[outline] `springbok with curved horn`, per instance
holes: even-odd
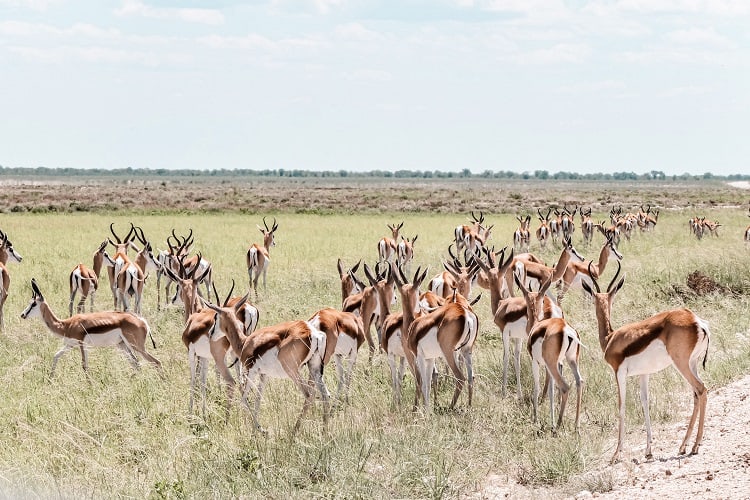
[[[417,235],[410,239],[406,238],[402,235],[397,247],[396,267],[402,267],[405,269],[409,269],[414,255],[414,244],[419,236]]]
[[[744,240],[746,244],[746,245],[750,245],[750,226],[749,224],[744,233]],[[748,217],[750,217],[750,208],[749,210]]]
[[[181,260],[179,260],[180,270],[179,274],[172,273],[171,269],[167,268],[167,274],[170,279],[177,283],[178,289],[178,295],[184,306],[184,319],[187,322],[191,314],[202,309],[202,304],[199,297],[198,288],[199,283],[204,279],[206,273],[210,272],[210,267],[202,272],[204,273],[196,276],[199,267],[194,267],[189,271],[186,270]]]
[[[346,270],[340,257],[337,261],[337,267],[341,283],[342,303],[350,296],[362,292],[363,290],[353,276],[355,275],[361,263],[361,259],[353,266],[350,269]]]
[[[182,340],[188,352],[188,361],[190,368],[190,387],[189,410],[192,415],[197,382],[199,374],[201,387],[200,391],[202,402],[202,413],[205,419],[206,409],[206,393],[208,365],[208,360],[213,358],[216,369],[226,385],[227,392],[226,409],[226,419],[228,420],[233,393],[236,383],[227,364],[227,354],[231,352],[231,347],[227,338],[223,337],[211,340],[209,334],[214,325],[216,312],[209,308],[205,308],[190,315],[182,334]],[[219,298],[216,288],[212,285],[216,301],[222,307],[233,309],[236,317],[244,326],[245,334],[250,334],[257,325],[257,309],[247,302],[247,296],[230,298],[235,286],[234,279],[231,288],[223,303]]]
[[[479,217],[476,216],[472,210],[470,220],[471,225],[464,224],[457,226],[454,230],[454,237],[457,250],[461,250],[465,245],[468,240],[471,233],[478,234],[482,229],[485,218],[482,211],[479,212]]]
[[[266,276],[270,261],[269,251],[271,247],[275,246],[275,233],[278,228],[275,216],[271,228],[269,228],[264,217],[263,218],[264,229],[256,225],[263,236],[263,246],[253,243],[247,252],[246,256],[247,266],[250,284],[257,295],[257,286],[259,277],[262,275],[263,279],[263,288],[266,289]]]
[[[578,209],[578,206],[575,207],[572,212],[568,210],[566,205],[564,205],[562,214],[560,222],[560,229],[562,234],[562,238],[565,239],[572,236],[575,231],[575,227],[574,218],[575,214]]]
[[[378,256],[378,262],[390,262],[397,249],[397,242],[399,237],[399,233],[404,224],[403,220],[400,224],[387,224],[387,227],[391,230],[392,236],[390,237],[385,236],[380,239],[377,244]]]
[[[561,372],[562,362],[566,360],[570,367],[576,384],[576,414],[574,428],[578,430],[580,415],[583,381],[579,368],[579,359],[581,343],[578,332],[563,318],[558,317],[544,318],[539,308],[539,298],[551,284],[551,279],[544,283],[538,293],[529,292],[522,285],[516,275],[516,281],[523,294],[526,304],[528,322],[526,326],[527,340],[527,349],[532,359],[532,373],[534,381],[532,400],[534,422],[538,422],[538,401],[540,389],[540,367],[546,368],[547,380],[545,385],[549,384],[550,424],[556,430],[562,423],[570,389],[569,385],[564,379]],[[555,386],[559,387],[561,394],[560,410],[557,424],[554,423],[554,411],[555,401],[554,390]],[[551,377],[553,382],[549,383]]]
[[[114,266],[107,266],[107,271],[111,290],[113,295],[114,307],[117,308],[119,304],[120,298],[118,290],[118,277],[120,272],[130,260],[128,256],[129,249],[132,248],[137,252],[141,250],[132,242],[136,237],[135,233],[136,231],[134,225],[130,222],[130,229],[125,238],[121,239],[114,230],[114,221],[109,226],[115,241],[109,238],[107,241],[115,248],[115,252],[112,258],[115,264]]]
[[[454,293],[454,300],[429,313],[414,319],[407,333],[407,347],[414,356],[416,387],[415,398],[419,393],[420,389],[426,412],[431,412],[430,395],[432,376],[437,358],[443,358],[453,374],[456,383],[450,407],[453,408],[457,402],[464,385],[468,384],[468,406],[471,406],[473,391],[473,349],[478,331],[478,318],[464,298]],[[458,363],[460,355],[467,370],[466,376]],[[457,296],[462,299],[457,301]]]
[[[608,286],[606,292],[601,292],[596,278],[592,279],[593,290],[587,281],[583,285],[593,297],[599,331],[599,341],[606,361],[613,370],[617,384],[619,417],[618,442],[612,461],[619,460],[624,440],[625,427],[626,381],[629,376],[640,376],[640,393],[646,429],[646,458],[652,458],[651,444],[652,440],[648,388],[649,376],[673,365],[691,387],[694,405],[685,436],[678,453],[684,456],[688,440],[698,416],[698,428],[691,455],[697,454],[703,437],[705,413],[708,392],[698,373],[698,365],[701,361],[705,370],[710,340],[709,324],[687,308],[664,311],[644,320],[623,325],[614,331],[611,325],[611,308],[614,297],[624,284],[624,276],[617,281],[620,271],[619,261],[617,272]]]
[[[90,312],[93,312],[95,295],[98,288],[98,279],[104,262],[112,260],[106,252],[107,241],[105,239],[93,255],[93,267],[89,268],[80,262],[71,272],[69,278],[70,291],[69,310],[69,316],[73,316],[73,306],[76,294],[80,291],[81,297],[77,307],[77,312],[80,313],[84,312],[86,299],[90,297]]]
[[[324,308],[316,313],[308,320],[309,324],[323,332],[326,336],[326,347],[323,362],[327,365],[332,356],[336,367],[338,383],[336,399],[341,402],[342,396],[345,403],[349,403],[349,390],[351,378],[359,349],[365,340],[362,318],[353,313],[345,312],[330,308]]]
[[[541,211],[538,207],[538,218],[540,222],[540,226],[535,232],[537,240],[539,241],[542,250],[546,249],[546,246],[550,236],[550,229],[549,225],[550,219],[550,215],[552,210],[550,207],[546,215],[542,215]]]
[[[529,251],[530,235],[530,228],[531,216],[529,215],[523,218],[517,215],[516,218],[519,222],[520,226],[514,233],[513,237],[514,245],[514,249],[516,253],[527,252]]]
[[[22,260],[22,256],[15,251],[12,243],[4,232],[0,231],[0,283],[3,287],[0,291],[0,328],[3,328],[4,322],[3,311],[5,303],[7,299],[10,283],[10,276],[7,270],[6,264],[9,262],[15,262],[20,263]]]
[[[591,206],[586,210],[582,207],[579,212],[581,219],[581,230],[583,237],[583,242],[585,246],[589,246],[593,237],[594,231],[594,224],[591,218]]]
[[[51,332],[63,340],[63,347],[54,356],[50,375],[50,379],[54,374],[56,365],[60,357],[71,349],[80,348],[83,370],[88,373],[86,346],[98,347],[115,346],[121,349],[134,368],[138,368],[138,360],[132,350],[136,351],[159,369],[162,364],[145,350],[145,341],[147,336],[151,337],[152,343],[156,347],[148,324],[144,318],[131,313],[112,311],[77,314],[67,319],[58,319],[46,302],[35,280],[31,279],[32,298],[28,306],[21,314],[21,318],[40,317]]]
[[[242,396],[242,404],[250,411],[247,399],[250,390],[254,389],[256,397],[252,418],[256,429],[265,433],[259,423],[258,416],[264,387],[268,378],[287,378],[293,381],[303,395],[304,401],[303,407],[293,430],[298,430],[302,420],[315,398],[312,382],[317,386],[324,404],[323,421],[327,426],[329,409],[329,393],[323,378],[323,371],[327,340],[326,334],[307,321],[290,321],[259,329],[248,335],[244,335],[241,322],[236,317],[233,308],[222,308],[209,304],[205,304],[217,313],[214,325],[210,333],[212,341],[226,335],[234,352],[238,354],[246,376],[245,389]],[[310,377],[310,382],[303,381],[300,371],[303,366],[307,366]]]
[[[589,261],[590,266],[584,262],[574,261],[569,261],[564,271],[558,290],[558,303],[561,303],[566,292],[572,287],[577,288],[584,282],[590,283],[592,278],[598,278],[603,272],[610,258],[614,258],[618,263],[623,257],[617,249],[617,246],[612,237],[608,237],[600,252],[598,261],[595,265],[593,261]]]
[[[391,376],[391,381],[393,392],[393,404],[397,406],[401,400],[401,389],[405,368],[406,361],[410,367],[414,365],[414,357],[412,353],[407,347],[406,337],[403,333],[408,331],[414,319],[420,315],[421,308],[419,296],[419,289],[427,274],[427,268],[420,275],[421,266],[415,273],[412,281],[407,280],[401,268],[397,268],[394,276],[402,301],[402,312],[389,314],[383,325],[383,335],[381,341],[381,347],[387,355]]]

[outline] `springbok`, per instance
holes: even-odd
[[[401,236],[401,240],[397,246],[396,267],[402,267],[408,270],[414,255],[414,244],[419,236],[416,235],[411,239]]]
[[[341,283],[342,305],[349,296],[362,292],[362,291],[357,282],[352,276],[355,275],[361,263],[361,259],[353,266],[350,269],[346,270],[340,258],[337,261],[337,267]]]
[[[377,245],[378,255],[378,262],[390,262],[397,249],[397,242],[399,237],[399,233],[404,224],[403,220],[400,224],[387,224],[387,226],[391,231],[391,237],[384,236],[379,240]]]
[[[517,284],[522,291],[526,304],[526,314],[528,321],[526,325],[527,341],[527,349],[532,359],[532,374],[534,382],[532,401],[534,422],[538,422],[538,403],[540,387],[540,367],[545,367],[549,389],[550,413],[550,424],[554,430],[561,426],[566,408],[570,387],[561,374],[562,361],[566,361],[570,367],[576,384],[576,414],[574,428],[578,431],[583,383],[579,368],[579,359],[581,343],[579,333],[562,317],[540,318],[539,298],[551,284],[551,279],[543,284],[538,293],[528,292],[516,276]],[[554,411],[555,401],[554,386],[559,387],[561,394],[560,410],[557,424],[554,423]],[[549,383],[551,377],[553,382]]]
[[[558,285],[558,303],[561,303],[564,296],[571,287],[575,288],[580,287],[583,282],[590,282],[592,278],[597,278],[602,275],[610,258],[614,258],[618,262],[623,258],[622,254],[617,250],[617,246],[612,237],[608,237],[601,250],[599,256],[598,261],[595,265],[593,261],[589,261],[590,266],[586,262],[572,261],[568,262],[561,281]]]
[[[256,397],[252,416],[255,427],[261,432],[265,432],[260,425],[258,417],[263,391],[268,378],[287,378],[293,381],[303,395],[304,405],[293,430],[297,431],[303,418],[314,401],[315,395],[311,382],[314,381],[323,400],[323,422],[327,426],[329,409],[329,393],[323,378],[324,359],[327,341],[326,334],[309,322],[303,321],[290,321],[258,329],[249,335],[245,335],[240,321],[236,319],[234,308],[222,308],[207,303],[206,305],[217,313],[214,325],[210,333],[212,340],[217,340],[223,336],[228,338],[233,351],[238,355],[246,376],[245,389],[242,396],[242,404],[250,411],[247,397],[250,390],[254,388]],[[310,382],[303,381],[300,370],[303,366],[307,366],[310,377]]]
[[[266,275],[270,262],[269,251],[271,247],[275,246],[275,231],[279,228],[275,218],[271,228],[269,228],[263,216],[263,222],[265,229],[257,225],[258,229],[263,235],[263,246],[253,243],[248,250],[246,256],[247,266],[250,284],[257,295],[257,285],[259,277],[262,275],[263,279],[263,288],[266,289]]]
[[[76,295],[80,291],[81,297],[77,307],[77,312],[80,313],[84,312],[86,299],[90,297],[90,312],[93,312],[95,295],[98,288],[98,280],[106,255],[108,260],[110,260],[106,250],[107,243],[106,239],[93,254],[93,265],[91,269],[81,263],[74,267],[69,276],[70,293],[69,308],[69,316],[73,316],[73,307]]]
[[[17,253],[13,247],[12,243],[4,232],[0,231],[0,284],[2,284],[2,288],[0,291],[0,328],[3,328],[4,322],[3,313],[4,305],[7,299],[10,283],[10,276],[7,270],[6,264],[10,261],[20,263],[22,259],[21,255]]]
[[[520,226],[514,233],[513,237],[514,245],[514,249],[516,253],[527,252],[529,251],[530,235],[530,228],[531,216],[529,215],[523,218],[518,216],[515,217],[519,222]]]
[[[323,360],[324,364],[328,364],[332,356],[336,367],[338,383],[336,400],[341,402],[342,396],[347,405],[349,401],[349,390],[351,378],[359,349],[365,340],[364,329],[362,319],[355,314],[341,311],[331,308],[325,308],[315,313],[308,321],[309,324],[326,334],[326,348]]]
[[[591,212],[592,210],[590,206],[586,211],[583,207],[579,211],[581,219],[581,230],[583,237],[583,242],[585,246],[589,246],[593,237],[594,231],[594,224],[591,218]]]
[[[613,370],[617,384],[619,416],[618,443],[612,461],[618,461],[623,447],[625,428],[626,381],[629,376],[640,376],[640,393],[646,429],[646,458],[652,458],[652,440],[648,388],[649,376],[673,365],[691,387],[694,405],[685,436],[678,453],[684,456],[688,440],[698,416],[698,428],[691,455],[697,454],[702,441],[708,392],[698,373],[698,365],[701,360],[705,370],[710,340],[709,324],[688,309],[675,309],[661,312],[644,320],[623,325],[614,331],[611,325],[611,307],[616,294],[624,284],[624,276],[617,281],[621,269],[619,262],[617,272],[608,286],[606,292],[601,292],[596,278],[592,279],[593,290],[587,281],[582,286],[593,296],[599,332],[599,341],[606,361]]]
[[[553,209],[549,208],[547,214],[543,216],[540,209],[538,207],[538,217],[540,222],[540,226],[535,233],[538,241],[542,250],[546,249],[546,246],[550,236],[550,229],[549,225],[550,219],[550,215],[552,210]]]
[[[35,280],[31,279],[32,299],[26,308],[21,314],[21,318],[26,319],[39,316],[51,332],[63,340],[63,347],[54,356],[50,376],[53,376],[58,361],[63,354],[72,349],[79,348],[81,353],[83,370],[88,374],[88,367],[86,346],[98,347],[115,346],[121,349],[134,368],[138,368],[138,360],[132,350],[139,352],[148,361],[160,369],[161,363],[145,350],[145,341],[147,336],[151,337],[152,343],[155,347],[149,326],[145,319],[132,313],[113,311],[77,314],[67,319],[58,319],[45,300]]]

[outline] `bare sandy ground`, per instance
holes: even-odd
[[[629,422],[623,462],[610,466],[608,460],[614,450],[615,436],[602,459],[602,465],[584,476],[572,479],[569,485],[559,488],[529,488],[516,484],[507,477],[490,476],[479,494],[472,497],[486,499],[503,498],[526,499],[553,498],[591,498],[616,499],[628,498],[669,499],[701,498],[714,499],[739,499],[750,498],[750,376],[709,393],[704,440],[698,455],[688,457],[676,455],[684,434],[691,409],[685,406],[677,424],[653,426],[653,460],[646,461],[643,457],[645,446],[645,433],[642,423]],[[591,493],[576,485],[592,484],[593,478],[600,478],[612,486],[612,490],[605,493]],[[688,449],[693,445],[690,439]]]
[[[746,181],[736,181],[734,182],[730,182],[728,183],[729,185],[737,188],[746,189],[750,189],[750,182]]]

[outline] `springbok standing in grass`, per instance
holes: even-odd
[[[397,249],[397,242],[399,237],[399,233],[404,224],[403,220],[400,224],[387,224],[387,226],[391,231],[391,237],[384,236],[379,240],[377,245],[378,255],[378,262],[390,262]]]
[[[531,216],[529,215],[523,218],[518,216],[515,217],[519,222],[520,226],[514,233],[513,237],[514,245],[514,249],[516,253],[527,252],[529,251],[530,235],[530,228]]]
[[[412,352],[408,349],[405,335],[415,318],[420,315],[419,288],[427,275],[427,268],[420,273],[421,268],[417,269],[411,282],[404,276],[401,268],[397,268],[394,276],[402,301],[402,312],[389,314],[384,323],[381,346],[387,357],[391,375],[391,383],[393,391],[393,404],[396,406],[400,405],[401,397],[401,389],[405,368],[405,361],[410,366],[414,366],[414,357]]]
[[[10,276],[7,270],[6,264],[9,262],[15,262],[20,263],[22,260],[22,256],[16,252],[13,247],[12,243],[4,232],[0,231],[0,284],[2,284],[2,288],[0,291],[0,329],[3,328],[4,322],[3,311],[5,303],[7,299],[10,283]]]
[[[590,266],[585,262],[569,261],[562,277],[561,283],[558,284],[558,303],[561,303],[564,296],[571,287],[577,288],[581,286],[584,281],[589,283],[588,289],[590,289],[591,278],[599,278],[603,273],[608,262],[612,258],[619,262],[623,257],[621,253],[617,250],[617,246],[612,237],[608,237],[601,250],[599,256],[598,261],[595,265],[593,261],[589,261]]]
[[[578,207],[574,208],[572,212],[568,210],[566,205],[564,205],[563,210],[560,221],[560,229],[563,240],[568,238],[573,236],[572,235],[575,231],[574,217]]]
[[[371,325],[379,323],[381,301],[375,286],[367,286],[354,275],[351,271],[349,275],[356,284],[356,286],[363,291],[346,296],[341,306],[343,311],[357,314],[362,318],[365,337],[368,343],[369,349],[369,360],[371,363],[377,347],[373,339],[371,332]],[[383,277],[378,274],[377,281],[380,281]],[[376,264],[376,274],[378,267]]]
[[[262,275],[263,279],[263,288],[266,289],[266,276],[268,267],[270,263],[269,249],[275,245],[275,233],[278,227],[275,217],[271,228],[269,228],[264,217],[263,221],[265,229],[257,226],[259,230],[263,235],[263,246],[253,243],[247,252],[246,256],[247,266],[250,284],[257,295],[257,285],[259,277]]]
[[[90,312],[93,312],[95,295],[98,288],[98,281],[101,270],[105,260],[111,261],[106,251],[107,242],[105,239],[93,255],[93,267],[89,268],[80,262],[71,272],[69,278],[70,291],[69,310],[69,316],[73,316],[73,306],[76,294],[80,291],[81,297],[77,307],[77,312],[80,313],[84,312],[86,299],[90,297]]]
[[[452,262],[444,261],[443,265],[446,270],[431,279],[427,288],[440,297],[447,298],[451,296],[454,288],[458,290],[458,293],[465,297],[470,296],[473,284],[477,279],[477,275],[480,269],[475,257],[469,257],[465,265],[460,262],[458,258],[454,255],[449,246],[449,253],[452,258]]]
[[[482,230],[484,221],[485,220],[483,212],[479,211],[479,217],[476,216],[472,210],[470,220],[471,225],[464,224],[457,226],[454,230],[454,238],[457,250],[461,250],[466,244],[467,240],[471,239],[470,236],[471,233],[478,234]]]
[[[264,387],[268,378],[287,378],[293,381],[303,395],[304,401],[303,407],[293,430],[298,430],[303,418],[314,401],[315,393],[312,384],[313,380],[323,400],[323,422],[327,425],[329,409],[329,393],[323,378],[324,361],[327,339],[325,334],[308,321],[290,321],[259,329],[249,335],[245,335],[241,323],[236,318],[233,308],[222,308],[209,304],[205,304],[217,313],[215,323],[211,333],[211,340],[217,340],[223,336],[228,338],[233,351],[238,354],[246,377],[245,389],[242,396],[242,404],[250,410],[247,398],[250,389],[254,389],[256,397],[252,418],[256,429],[265,433],[259,423],[258,416]],[[303,380],[300,371],[303,366],[307,366],[310,377],[309,383]]]
[[[136,236],[135,233],[136,231],[134,225],[130,222],[130,229],[125,238],[121,239],[114,230],[114,223],[110,223],[110,231],[115,239],[116,243],[110,239],[106,240],[116,249],[113,258],[114,262],[114,266],[107,266],[107,271],[111,289],[113,295],[114,307],[117,308],[120,303],[120,295],[118,291],[118,276],[120,272],[130,260],[128,256],[129,249],[133,248],[137,253],[139,250],[133,242]]]
[[[552,210],[553,209],[549,208],[546,216],[543,216],[540,209],[538,207],[538,216],[540,223],[540,227],[536,231],[536,236],[542,250],[546,249],[546,246],[550,236],[550,229],[549,225],[550,219],[550,215]]]
[[[397,246],[396,266],[408,270],[414,255],[414,244],[419,236],[417,235],[410,239],[401,235],[401,240]]]
[[[591,218],[591,212],[592,210],[590,206],[586,211],[583,207],[579,211],[581,222],[581,230],[583,237],[583,242],[585,246],[589,246],[593,237],[594,231],[594,224]]]
[[[514,343],[514,366],[516,375],[517,393],[519,400],[522,396],[520,374],[521,344],[528,339],[527,323],[528,323],[526,302],[524,297],[512,297],[508,295],[505,280],[508,273],[514,274],[512,264],[515,260],[511,251],[508,259],[504,259],[505,249],[499,253],[500,259],[496,263],[495,254],[491,252],[487,252],[487,263],[478,261],[488,277],[490,285],[490,309],[494,321],[502,335],[504,355],[503,359],[502,396],[506,396],[509,366],[510,350],[510,344]],[[536,308],[540,315],[539,319],[563,316],[563,312],[546,293],[546,289],[527,293],[541,304]],[[546,278],[549,283],[556,279],[552,272]],[[561,261],[566,257],[561,256]],[[568,251],[564,249],[563,254]]]
[[[570,237],[563,239],[562,250],[556,264],[552,267],[546,266],[545,264],[528,258],[524,255],[519,255],[514,258],[513,267],[508,269],[505,275],[507,290],[512,297],[513,283],[513,274],[517,274],[526,287],[533,286],[536,290],[547,280],[552,279],[553,284],[562,277],[569,262],[583,262],[584,258],[580,255],[573,245]]]
[[[593,289],[588,282],[582,284],[593,297],[599,331],[599,339],[605,360],[613,370],[617,384],[619,417],[618,442],[612,461],[619,460],[623,445],[625,429],[626,379],[631,376],[640,376],[640,393],[646,429],[646,458],[652,458],[651,444],[652,440],[648,388],[649,376],[673,365],[691,387],[694,405],[684,438],[677,453],[684,456],[688,440],[698,416],[698,428],[691,455],[697,454],[702,441],[708,392],[698,373],[699,361],[705,367],[710,341],[709,324],[688,309],[675,309],[662,312],[644,320],[624,325],[613,331],[611,324],[611,307],[616,294],[624,284],[624,276],[617,281],[620,271],[619,261],[617,272],[608,286],[606,292],[601,292],[596,278],[592,279]]]
[[[361,263],[361,259],[353,266],[349,270],[345,269],[344,265],[340,258],[337,261],[337,267],[341,283],[342,303],[350,296],[362,292],[363,289],[359,287],[358,283],[353,276],[355,275]]]
[[[746,244],[746,245],[750,246],[750,226],[749,224],[744,233],[744,240]],[[750,216],[750,212],[747,214],[749,218]]]
[[[579,368],[579,358],[581,344],[579,334],[564,318],[558,317],[544,318],[539,299],[551,284],[551,279],[544,283],[538,293],[528,291],[516,277],[517,283],[523,294],[526,304],[526,315],[528,319],[526,326],[527,336],[527,349],[532,359],[532,372],[534,383],[532,401],[534,422],[538,422],[538,401],[540,389],[540,366],[546,370],[550,405],[550,424],[555,430],[561,426],[565,412],[570,386],[564,379],[561,372],[562,362],[566,360],[570,367],[576,384],[576,414],[574,428],[578,431],[583,383]],[[556,385],[561,391],[560,409],[557,424],[554,423],[554,410],[555,402],[554,389]],[[549,383],[549,377],[554,381]]]
[[[188,237],[183,239],[182,244],[175,233],[173,228],[167,239],[168,250],[159,250],[157,259],[161,267],[157,271],[157,310],[161,309],[161,279],[166,273],[166,269],[171,269],[174,274],[179,273],[179,268],[178,259],[187,257],[188,252],[189,242],[192,236],[192,229],[190,229],[190,233]],[[167,277],[165,285],[165,304],[169,303],[169,297],[172,281]],[[176,243],[174,245],[170,242],[173,237]]]
[[[471,406],[473,391],[473,368],[472,353],[478,330],[478,319],[471,307],[462,296],[455,294],[452,301],[427,314],[413,320],[407,334],[407,347],[414,357],[416,388],[415,398],[421,392],[425,410],[431,413],[430,391],[436,360],[442,357],[454,375],[456,385],[450,408],[455,406],[465,383],[468,383],[468,406]],[[466,376],[457,362],[460,355],[467,370]]]
[[[161,363],[145,350],[145,341],[147,336],[151,337],[152,342],[155,346],[148,323],[141,317],[131,313],[112,311],[77,314],[67,319],[58,319],[46,302],[35,280],[31,280],[32,298],[28,306],[21,314],[21,318],[40,317],[51,332],[63,340],[63,347],[54,356],[50,375],[50,379],[54,374],[57,362],[64,353],[77,347],[81,351],[83,371],[88,374],[86,346],[98,347],[115,346],[121,349],[124,354],[134,367],[138,369],[138,360],[133,352],[134,349],[146,359],[160,369]]]
[[[177,283],[178,289],[178,295],[184,306],[184,319],[187,322],[191,314],[202,309],[202,305],[198,291],[198,286],[211,268],[205,269],[202,274],[197,274],[198,266],[193,267],[190,271],[186,270],[181,260],[179,260],[180,272],[177,274],[172,272],[171,269],[167,268],[167,276],[172,280]]]
[[[331,308],[324,308],[316,313],[308,320],[309,324],[323,332],[326,336],[326,348],[323,361],[326,365],[333,356],[336,368],[338,383],[336,398],[338,402],[342,400],[349,403],[349,390],[351,378],[359,349],[365,340],[363,323],[361,318],[355,314],[341,311]]]

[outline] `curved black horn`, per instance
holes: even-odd
[[[601,293],[601,291],[597,281],[594,277],[593,275],[592,268],[593,261],[590,261],[588,265],[588,273],[596,289],[597,293]]]
[[[122,243],[122,241],[119,237],[115,232],[114,229],[114,223],[113,221],[110,225],[110,230],[112,234],[115,238],[118,244]]]
[[[609,293],[610,292],[618,277],[621,270],[621,265],[619,260],[616,260],[617,266],[617,270],[615,274],[607,288],[607,292]]]
[[[235,287],[235,281],[236,280],[232,279],[232,285],[229,292],[228,293],[224,302],[223,303],[223,307],[226,307],[231,297],[231,295]]]

